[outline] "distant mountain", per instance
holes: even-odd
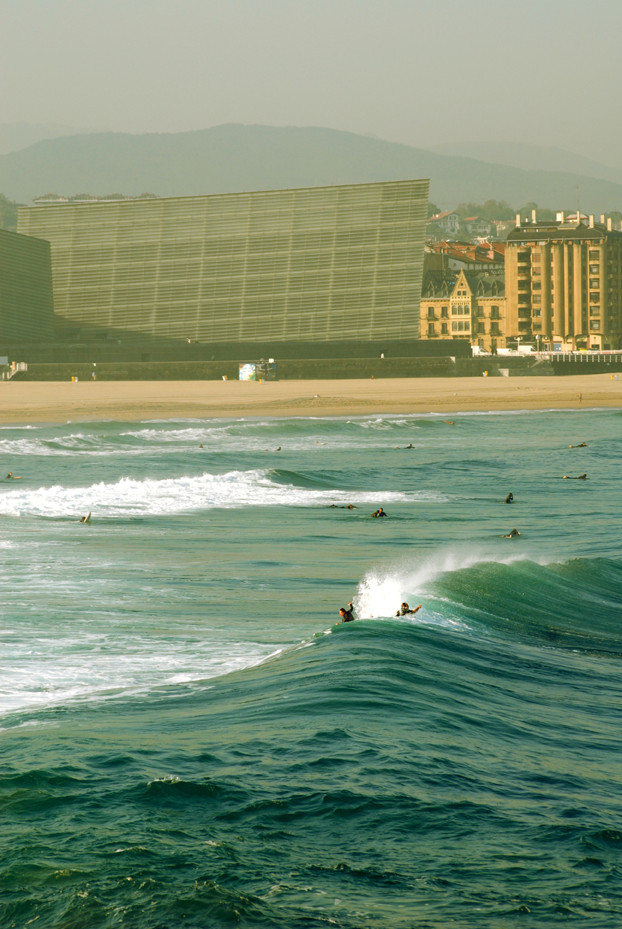
[[[82,129],[73,127],[50,124],[12,123],[8,124],[0,124],[0,154],[18,151],[32,144],[42,140],[86,133],[94,133],[94,129]]]
[[[40,141],[20,151],[0,155],[0,193],[23,204],[47,193],[105,195],[118,192],[131,196],[149,192],[165,197],[278,188],[288,188],[426,177],[431,179],[430,200],[444,208],[466,201],[478,203],[488,199],[505,200],[516,209],[530,201],[551,209],[575,209],[579,190],[581,210],[596,213],[622,209],[622,184],[569,172],[529,170],[443,154],[350,133],[323,128],[276,127],[228,124],[204,130],[174,134],[135,135],[114,133],[80,135]]]
[[[431,151],[446,155],[471,158],[486,162],[516,167],[526,170],[541,170],[571,173],[610,181],[616,183],[622,183],[622,168],[592,159],[555,147],[548,147],[522,142],[485,142],[469,141],[447,143],[428,148]]]

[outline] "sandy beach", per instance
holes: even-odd
[[[103,420],[136,421],[152,419],[261,416],[336,416],[381,413],[408,413],[485,411],[622,407],[622,380],[608,373],[584,376],[495,378],[411,378],[347,380],[253,382],[226,381],[0,382],[0,423],[5,424]]]

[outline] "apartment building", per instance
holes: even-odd
[[[530,221],[517,216],[517,227],[508,235],[505,254],[506,282],[506,334],[508,338],[531,342],[538,348],[570,351],[580,349],[602,350],[622,348],[622,232],[613,230],[611,220],[601,214],[600,223],[579,213],[569,218],[560,212],[555,221],[538,221],[534,210]]]
[[[503,276],[492,274],[460,271],[453,275],[435,273],[431,271],[425,276],[420,307],[420,337],[425,340],[444,339],[465,339],[485,352],[494,352],[499,347],[505,346],[505,301]]]

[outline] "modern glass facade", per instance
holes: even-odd
[[[37,204],[19,209],[18,231],[49,240],[51,247],[57,329],[83,338],[104,336],[185,339],[205,343],[249,341],[416,339],[419,334],[419,307],[429,181],[423,179],[394,182],[175,198]]]
[[[2,343],[29,341],[47,341],[54,339],[54,319],[50,246],[48,242],[0,229],[0,339]]]

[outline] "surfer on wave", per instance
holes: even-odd
[[[413,609],[410,608],[407,602],[403,602],[398,610],[395,615],[399,617],[410,614],[414,614],[422,608],[422,604],[418,605]]]
[[[351,622],[355,620],[355,617],[353,611],[353,604],[351,601],[346,608],[339,608],[339,614],[342,622]]]

